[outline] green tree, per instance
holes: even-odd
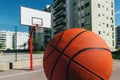
[[[0,54],[2,51],[2,44],[0,42]]]
[[[35,39],[33,39],[33,44],[34,50],[39,50],[40,48],[39,44],[39,40],[38,37],[35,37]]]

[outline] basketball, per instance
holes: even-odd
[[[69,29],[61,32],[54,36],[54,38],[50,41],[45,50],[43,59],[43,63],[44,71],[46,75],[48,80],[109,80],[112,70],[112,56],[109,48],[105,41],[99,36],[93,32],[92,31],[80,28],[72,28],[74,29]]]

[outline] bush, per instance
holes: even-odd
[[[113,59],[120,59],[120,49],[117,50],[119,51],[112,52],[112,55]]]

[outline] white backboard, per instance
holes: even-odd
[[[36,25],[34,24],[38,24],[42,26],[39,27],[51,28],[51,13],[45,12],[46,11],[41,11],[29,8],[21,6],[20,8],[21,12],[20,13],[21,17],[21,21],[20,19],[21,23],[20,21],[21,25],[34,26]]]

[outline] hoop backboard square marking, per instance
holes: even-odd
[[[31,21],[32,25],[36,26],[34,25],[40,25],[42,28],[43,24],[43,19],[42,18],[32,17],[32,20]]]
[[[41,22],[42,20],[43,25],[39,27],[51,28],[51,13],[45,12],[46,11],[41,11],[29,8],[23,7],[21,5],[20,10],[21,8],[21,14],[20,12],[21,16],[21,25],[34,26],[34,22],[38,22],[37,23]],[[35,18],[37,19],[33,19],[33,23],[32,21],[32,18]],[[41,18],[41,21],[40,20]]]

